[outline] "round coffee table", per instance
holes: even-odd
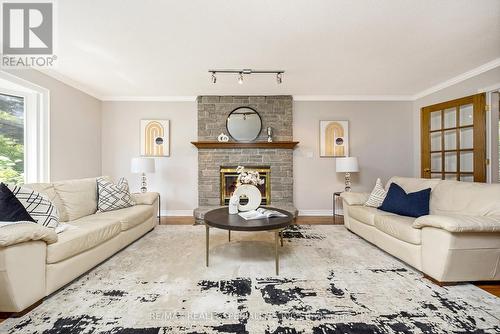
[[[281,241],[281,246],[283,246],[282,234],[282,230],[293,223],[294,216],[287,211],[270,207],[266,207],[266,209],[277,211],[286,215],[286,217],[278,217],[250,220],[246,220],[237,214],[229,214],[227,206],[226,207],[208,211],[204,216],[204,218],[206,229],[206,266],[209,267],[209,231],[210,227],[228,230],[228,240],[231,241],[231,231],[244,231],[248,232],[257,231],[272,231],[275,235],[275,255],[276,275],[279,275],[279,263],[278,240],[279,238]]]

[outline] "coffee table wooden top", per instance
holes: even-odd
[[[204,216],[205,224],[212,227],[228,230],[239,231],[263,231],[280,229],[288,226],[293,223],[293,215],[287,211],[270,207],[266,207],[266,209],[277,211],[287,215],[287,217],[278,217],[250,220],[245,220],[237,214],[229,214],[227,206],[226,207],[208,211]]]

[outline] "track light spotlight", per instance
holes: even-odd
[[[277,84],[281,84],[282,82],[282,73],[280,72],[279,71],[276,75]]]
[[[240,71],[238,79],[238,84],[241,84],[239,85],[243,84],[243,75]]]
[[[211,79],[212,83],[215,84],[217,80],[216,76],[216,72],[212,72]]]

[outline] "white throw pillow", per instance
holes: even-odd
[[[128,183],[125,178],[121,178],[116,185],[108,180],[104,178],[97,178],[98,200],[98,210],[102,212],[111,211],[129,207],[135,205],[130,193]]]
[[[12,185],[7,185],[12,192],[21,203],[29,214],[37,223],[50,228],[57,228],[59,224],[59,214],[56,206],[44,195],[29,188]]]
[[[365,204],[365,206],[373,207],[377,208],[381,206],[387,194],[386,190],[384,188],[380,179],[379,177],[376,182],[375,186]]]

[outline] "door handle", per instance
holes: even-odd
[[[428,173],[432,171],[431,170],[430,168],[426,168],[425,167],[424,172]]]

